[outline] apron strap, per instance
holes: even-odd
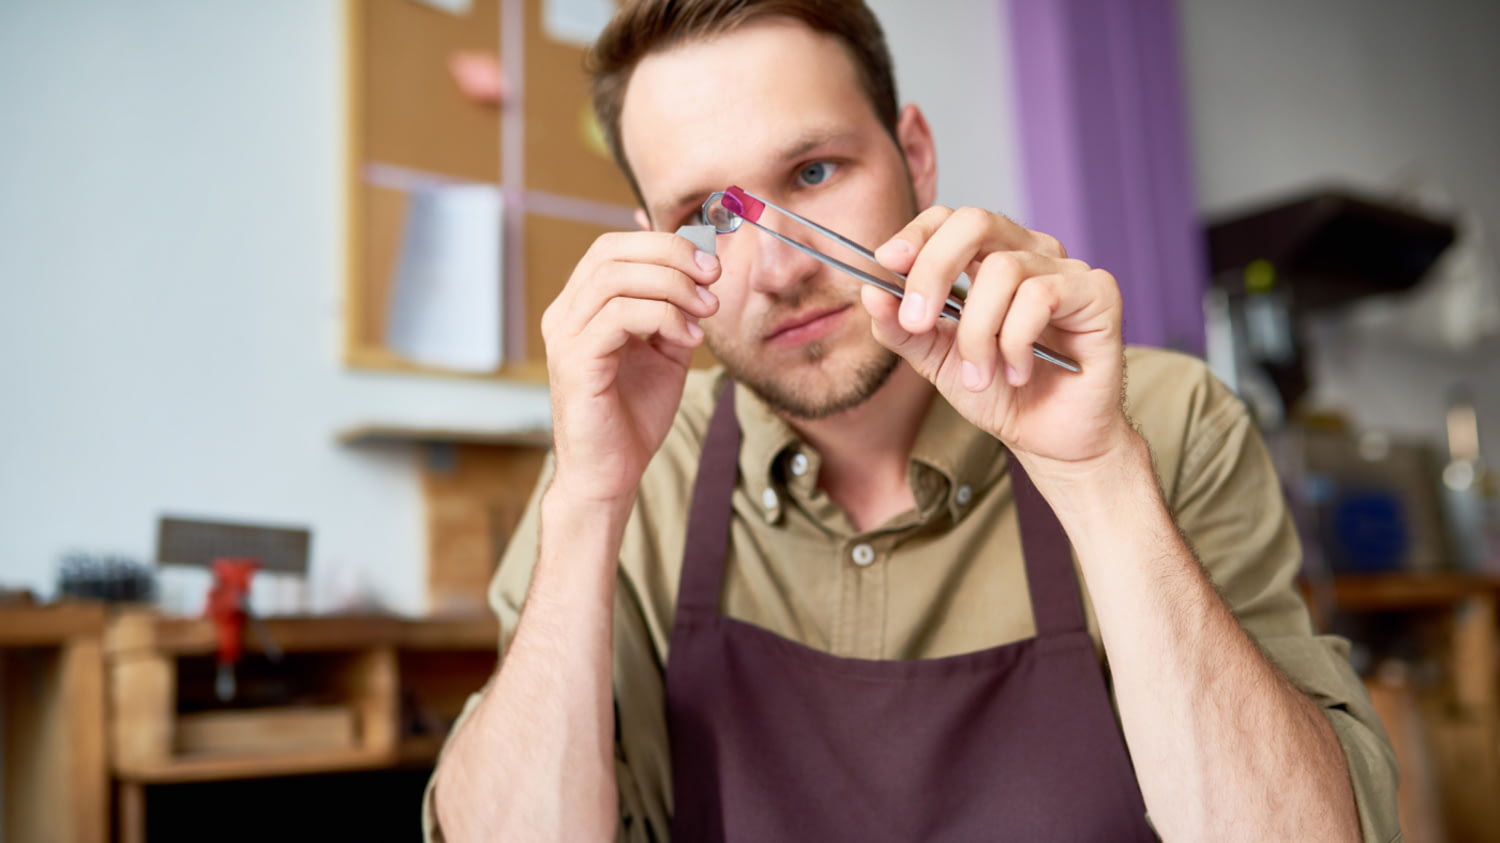
[[[727,559],[732,511],[732,498],[738,475],[738,456],[741,440],[741,432],[735,411],[734,380],[726,379],[705,437],[690,510],[677,607],[679,615],[687,611],[718,614],[725,564]]]
[[[1014,456],[1009,454],[1008,460],[1021,535],[1024,561],[1038,637],[1086,630],[1082,594],[1075,572],[1068,539],[1053,511]]]

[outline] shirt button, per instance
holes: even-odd
[[[862,543],[855,546],[852,551],[852,558],[854,563],[859,566],[864,567],[869,565],[875,561],[875,553],[872,547],[866,543]]]
[[[791,470],[794,475],[799,477],[805,475],[809,467],[809,461],[805,454],[798,453],[793,456],[790,465]]]
[[[956,492],[956,501],[961,506],[967,505],[972,500],[972,490],[970,486],[966,484],[960,486]]]
[[[773,488],[766,488],[762,495],[762,502],[765,508],[769,510],[776,508],[779,502],[779,497]]]

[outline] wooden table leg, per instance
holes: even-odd
[[[101,641],[97,637],[71,640],[62,650],[60,669],[63,688],[64,721],[67,732],[66,751],[69,773],[74,831],[73,839],[93,843],[107,843],[109,828],[109,780],[105,744],[105,683]]]
[[[55,647],[19,648],[7,651],[0,671],[6,696],[2,727],[6,738],[4,836],[12,840],[54,840],[72,843],[105,843],[109,840],[108,774],[105,745],[105,704],[102,648],[98,638],[76,638]]]
[[[119,823],[119,843],[146,843],[146,815],[145,786],[139,782],[121,781],[119,785],[118,817]]]
[[[1452,620],[1451,643],[1452,699],[1447,740],[1455,780],[1446,781],[1444,792],[1450,834],[1454,840],[1483,842],[1500,840],[1500,770],[1500,752],[1496,752],[1500,725],[1497,721],[1496,662],[1497,610],[1494,595],[1469,596],[1456,607]]]

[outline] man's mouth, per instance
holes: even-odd
[[[850,308],[852,304],[843,304],[838,306],[814,309],[782,320],[764,338],[765,344],[798,345],[820,339],[826,336],[836,328],[843,313]]]

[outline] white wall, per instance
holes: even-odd
[[[311,527],[314,584],[360,576],[393,609],[416,612],[425,604],[422,517],[415,448],[349,449],[335,444],[334,431],[364,420],[399,420],[528,427],[547,419],[544,393],[485,383],[347,372],[339,363],[341,264],[341,110],[340,3],[299,0],[211,3],[188,0],[9,0],[0,4],[0,406],[0,583],[51,592],[57,555],[72,548],[153,558],[156,518],[165,513]]]
[[[1500,4],[1489,0],[1318,0],[1181,0],[1200,200],[1207,211],[1219,214],[1316,183],[1337,182],[1375,193],[1387,192],[1410,173],[1440,182],[1483,222],[1491,251],[1500,243],[1500,74]],[[1391,336],[1358,330],[1347,320],[1333,319],[1315,327],[1314,398],[1322,406],[1343,408],[1358,425],[1442,443],[1442,409],[1449,385],[1467,381],[1478,393],[1484,449],[1492,464],[1500,464],[1500,342],[1491,341],[1458,354],[1397,343]]]
[[[51,592],[58,555],[72,549],[153,558],[157,517],[172,514],[311,527],[315,586],[359,574],[382,601],[402,611],[419,611],[425,603],[422,520],[415,448],[349,449],[334,443],[335,430],[369,419],[528,428],[547,419],[544,392],[495,384],[359,373],[340,366],[341,122],[340,2],[281,0],[205,4],[188,0],[4,0],[0,16],[0,379],[0,584]],[[927,4],[882,0],[873,4],[888,26],[904,100],[923,104],[941,144],[940,201],[984,205],[1021,215],[1013,146],[999,4],[988,0]]]
[[[1026,218],[1020,166],[1019,136],[1015,127],[1010,57],[1004,47],[1011,40],[1000,0],[947,0],[921,3],[910,0],[866,0],[882,22],[894,60],[900,100],[920,105],[930,122],[937,142],[939,171],[938,203],[954,207],[975,205],[1000,211],[1023,222]]]

